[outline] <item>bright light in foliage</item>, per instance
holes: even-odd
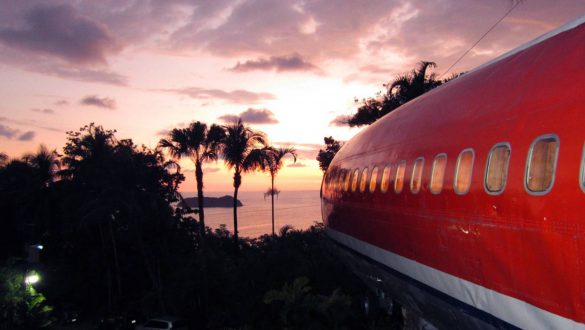
[[[40,281],[40,276],[37,274],[33,274],[35,273],[31,274],[30,274],[25,277],[25,282],[27,285],[31,285],[35,284]]]

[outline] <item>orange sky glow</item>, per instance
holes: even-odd
[[[55,1],[22,1],[0,0],[0,150],[13,158],[36,150],[41,143],[61,151],[65,141],[65,133],[92,122],[117,131],[117,138],[132,138],[135,143],[153,147],[172,128],[183,127],[192,121],[221,124],[228,115],[242,115],[246,124],[267,134],[273,145],[296,146],[300,157],[294,167],[288,159],[276,180],[280,190],[319,190],[322,175],[315,158],[325,135],[347,141],[360,130],[336,124],[335,118],[353,113],[357,107],[354,100],[373,96],[383,88],[382,84],[414,68],[420,60],[435,61],[438,67],[434,71],[439,76],[485,32],[517,2],[511,0],[373,1],[278,1],[274,0],[198,1]],[[524,0],[448,74],[466,71],[585,13],[585,1]],[[220,162],[205,164],[205,188],[208,192],[231,191],[231,175]],[[270,182],[268,173],[244,175],[242,191],[266,190]],[[184,159],[181,163],[187,177],[181,191],[195,191],[193,164]]]

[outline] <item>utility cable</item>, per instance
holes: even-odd
[[[520,1],[515,1],[515,3],[503,16],[484,33],[477,41],[458,58],[439,78],[440,80],[446,74],[457,64],[480,42],[502,21],[522,2]]]

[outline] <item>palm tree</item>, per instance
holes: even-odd
[[[223,127],[217,125],[213,125],[208,129],[206,124],[198,121],[190,124],[188,128],[180,129],[175,128],[170,133],[168,139],[161,139],[158,145],[168,150],[172,157],[179,159],[186,156],[192,160],[195,166],[195,177],[197,185],[198,208],[200,224],[200,232],[203,237],[205,233],[204,206],[204,200],[203,187],[204,189],[202,163],[209,161],[214,161],[218,159],[220,147],[225,134]]]
[[[250,128],[245,126],[240,118],[229,125],[225,126],[226,132],[223,148],[223,155],[227,169],[234,169],[233,184],[234,188],[233,205],[234,227],[234,239],[237,246],[238,241],[237,204],[238,190],[242,182],[242,173],[253,171],[258,169],[265,170],[267,163],[269,149],[265,148],[266,140],[265,133],[254,131]]]
[[[285,148],[281,147],[278,148],[268,147],[268,161],[267,166],[271,176],[271,187],[267,193],[271,194],[272,212],[272,235],[275,236],[275,228],[274,205],[274,195],[278,193],[274,185],[275,179],[278,172],[283,166],[283,159],[286,155],[290,155],[293,157],[293,161],[296,162],[297,156],[296,151],[293,147],[289,147]]]
[[[23,156],[23,161],[24,161],[35,169],[36,178],[41,186],[46,187],[55,180],[57,174],[60,168],[60,163],[59,156],[56,150],[50,151],[46,146],[41,144],[38,151],[36,153]]]
[[[427,75],[427,69],[436,67],[436,63],[427,61],[421,61],[418,68],[405,75],[400,76],[390,84],[385,85],[388,89],[388,94],[396,98],[400,105],[405,103],[441,85],[444,82],[436,79],[436,74],[434,73]]]
[[[437,80],[436,74],[427,74],[428,69],[436,66],[435,62],[421,61],[417,69],[415,69],[408,73],[397,77],[394,81],[383,85],[387,91],[383,94],[380,93],[375,97],[368,98],[361,101],[361,105],[354,114],[349,117],[346,122],[351,127],[356,126],[369,125],[400,106],[433,89],[450,80],[454,79],[457,75],[451,77],[443,80]]]

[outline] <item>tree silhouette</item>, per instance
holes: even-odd
[[[220,126],[214,124],[208,129],[206,124],[197,121],[190,124],[188,128],[182,129],[173,129],[169,134],[169,139],[160,139],[159,146],[168,150],[172,157],[179,159],[182,157],[189,157],[193,162],[195,166],[195,177],[197,185],[198,209],[200,225],[200,232],[203,237],[205,233],[204,206],[204,197],[203,190],[204,186],[202,165],[204,162],[217,160],[221,143],[225,136],[224,129]]]
[[[296,162],[297,156],[296,151],[293,147],[289,147],[285,148],[281,147],[277,148],[269,147],[267,149],[268,154],[267,163],[267,168],[271,176],[271,187],[269,191],[271,198],[272,214],[272,235],[275,235],[274,196],[277,192],[274,184],[276,176],[283,165],[283,158],[287,155],[293,156],[293,161]]]
[[[59,200],[62,223],[61,228],[53,232],[69,242],[67,246],[73,249],[63,249],[62,254],[69,254],[78,261],[71,271],[75,273],[73,286],[92,293],[92,302],[86,302],[79,297],[78,303],[112,308],[128,297],[139,297],[148,293],[164,309],[161,293],[161,272],[162,254],[169,249],[166,241],[172,227],[173,213],[170,204],[176,200],[176,187],[185,178],[178,172],[170,173],[161,151],[135,147],[131,140],[117,140],[114,131],[106,130],[100,126],[91,124],[75,132],[69,132],[63,158],[64,169],[60,172],[63,178],[59,183],[61,196]]]
[[[38,183],[46,187],[55,180],[57,174],[60,169],[60,164],[61,164],[58,153],[54,150],[50,152],[47,147],[41,144],[37,153],[32,154],[28,154],[23,157],[23,160],[36,170]]]
[[[19,159],[13,159],[0,168],[0,209],[2,209],[2,219],[0,223],[4,228],[0,237],[2,251],[0,255],[21,255],[22,246],[27,242],[37,241],[53,220],[54,215],[50,212],[52,195],[48,187],[55,179],[59,163],[59,157],[55,151],[50,151],[42,145],[38,152],[33,154],[28,154]],[[14,248],[18,245],[19,249]]]
[[[269,156],[267,147],[265,149],[266,141],[265,133],[254,131],[243,124],[241,117],[238,120],[226,126],[226,135],[223,146],[223,156],[227,167],[234,170],[233,183],[234,188],[233,205],[234,229],[234,240],[237,246],[238,242],[237,200],[239,188],[242,182],[242,173],[253,171],[259,169],[263,170],[266,169],[267,160]]]
[[[456,75],[444,80],[437,80],[436,75],[427,73],[428,69],[436,67],[435,62],[421,61],[416,69],[407,74],[399,76],[392,82],[383,85],[386,89],[385,93],[373,98],[368,98],[361,101],[361,105],[355,114],[349,118],[347,122],[351,127],[358,126],[369,125],[402,105],[456,77]]]
[[[5,166],[6,162],[7,164],[8,158],[7,154],[6,154],[2,152],[0,152],[0,167],[1,167]]]
[[[331,137],[324,137],[325,146],[325,150],[320,149],[317,157],[318,162],[321,169],[325,174],[331,162],[336,154],[340,149],[342,145],[339,141],[337,141]]]

